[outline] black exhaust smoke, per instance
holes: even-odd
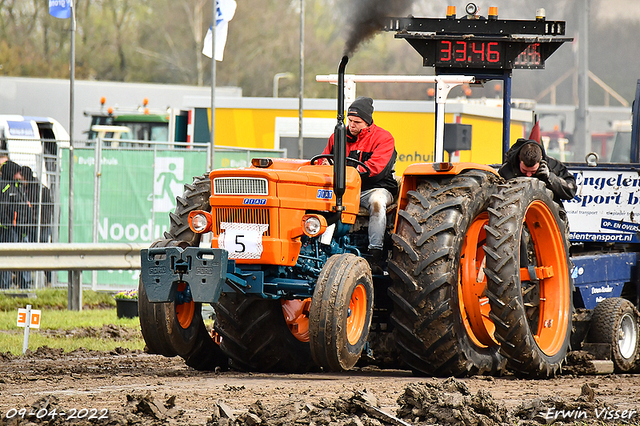
[[[342,3],[343,7],[347,8],[345,14],[347,33],[344,55],[351,56],[356,50],[361,43],[374,36],[377,32],[381,31],[387,22],[386,18],[403,16],[408,12],[413,0],[349,0]]]

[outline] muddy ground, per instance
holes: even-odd
[[[524,380],[511,376],[497,377],[476,377],[457,379],[417,377],[405,370],[381,370],[375,367],[366,367],[344,374],[317,373],[297,375],[244,373],[229,371],[202,373],[190,369],[180,359],[119,350],[108,353],[80,350],[67,353],[45,347],[21,356],[0,353],[0,424],[189,425],[346,425],[350,426],[391,425],[446,425],[453,424],[476,425],[533,425],[560,422],[564,424],[640,424],[640,375],[603,375],[575,374],[579,366],[565,370],[562,376],[547,380]],[[104,333],[114,333],[113,326],[107,326]]]

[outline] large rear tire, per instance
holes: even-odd
[[[482,247],[485,239],[484,226],[487,222],[486,210],[490,197],[495,190],[498,179],[493,173],[477,170],[468,170],[458,175],[424,177],[419,181],[415,190],[409,191],[407,205],[398,212],[397,231],[392,237],[394,244],[389,270],[394,282],[388,293],[394,302],[394,310],[391,317],[397,342],[405,363],[417,373],[439,376],[460,376],[476,374],[501,374],[506,361],[500,356],[497,342],[493,338],[493,325],[488,318],[488,306],[484,291],[486,281],[482,273],[484,254]]]
[[[623,373],[636,371],[640,365],[639,317],[632,303],[622,298],[609,298],[600,302],[594,309],[588,338],[590,342],[612,344],[612,358],[616,372]]]
[[[317,281],[311,303],[309,321],[309,340],[312,356],[315,362],[326,371],[348,371],[356,365],[367,342],[373,312],[374,290],[370,267],[363,258],[350,254],[339,254],[331,257],[324,266]]]
[[[211,181],[207,173],[203,175],[194,177],[192,184],[184,184],[184,193],[180,196],[176,197],[176,207],[175,212],[170,213],[170,229],[164,233],[165,239],[181,241],[185,242],[190,246],[195,247],[199,246],[201,238],[201,234],[194,233],[190,228],[188,222],[189,212],[196,210],[210,211],[209,197],[211,196]]]
[[[217,367],[226,368],[229,361],[207,330],[202,319],[201,304],[192,301],[180,304],[175,302],[163,303],[150,303],[141,280],[139,286],[139,314],[142,333],[149,352],[169,356],[180,355],[190,367],[199,370],[213,370]],[[151,247],[168,247],[177,246],[181,247],[198,246],[200,242],[200,234],[193,233],[188,225],[188,214],[194,210],[210,210],[209,201],[211,183],[207,174],[193,178],[193,184],[186,184],[184,194],[176,198],[177,204],[175,212],[170,214],[171,225],[169,231],[165,233],[166,239],[154,242]],[[180,283],[174,291],[183,291],[188,283]]]
[[[192,301],[180,304],[176,302],[160,303],[149,303],[144,286],[140,279],[138,304],[141,329],[149,353],[155,353],[170,357],[177,355],[181,356],[190,367],[199,370],[213,370],[217,367],[227,368],[227,358],[211,337],[204,324],[201,312],[201,304]],[[167,240],[162,240],[153,244],[152,247],[186,246],[186,243]],[[183,291],[187,283],[180,283],[174,291]]]
[[[281,301],[264,299],[259,297],[234,293],[223,293],[214,307],[216,314],[215,330],[221,338],[221,348],[230,358],[230,367],[243,371],[300,373],[309,371],[313,365],[308,342],[303,342],[297,339],[288,328],[284,315]]]
[[[573,286],[569,270],[570,262],[568,244],[565,237],[565,225],[559,214],[560,208],[553,200],[553,195],[543,182],[535,178],[517,178],[500,185],[498,193],[493,196],[489,210],[489,223],[486,228],[487,238],[485,249],[486,257],[487,293],[491,308],[491,318],[495,325],[495,337],[500,343],[500,352],[508,359],[508,367],[517,374],[530,377],[548,377],[560,372],[569,347],[573,309]]]

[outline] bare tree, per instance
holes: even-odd
[[[208,0],[181,0],[181,4],[185,12],[193,38],[193,42],[197,47],[203,40],[203,36],[204,8]],[[195,54],[197,73],[197,86],[203,86],[204,65],[203,64],[202,53],[196,49]],[[210,12],[208,16],[213,16]]]

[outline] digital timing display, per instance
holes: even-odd
[[[540,48],[540,43],[530,43],[524,51],[521,52],[514,62],[514,68],[543,68],[544,65],[541,57]]]
[[[435,66],[439,67],[480,68],[539,68],[543,67],[543,63],[541,59],[539,43],[530,43],[513,61],[513,56],[509,60],[506,55],[507,49],[506,42],[493,40],[468,40],[454,39],[450,40],[442,39],[436,41]],[[512,59],[513,63],[509,64]]]

